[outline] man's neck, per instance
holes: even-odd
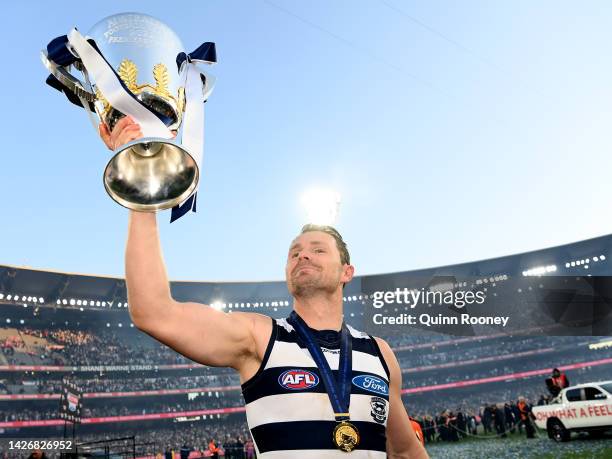
[[[294,298],[294,303],[293,307],[295,311],[304,321],[310,328],[317,330],[334,330],[338,331],[341,329],[343,320],[343,312],[342,297],[340,293],[339,298],[321,297],[317,296],[306,298]]]

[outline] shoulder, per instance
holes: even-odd
[[[236,322],[242,324],[239,326],[247,326],[255,345],[256,354],[260,357],[262,357],[267,347],[274,328],[275,319],[263,314],[248,312],[233,312],[229,314]]]
[[[399,364],[395,355],[389,344],[383,339],[379,337],[373,337],[379,348],[383,358],[384,358],[385,362],[388,367],[391,379],[396,379],[401,378],[401,373],[400,369]]]
[[[246,324],[253,327],[267,327],[271,328],[274,321],[274,319],[266,315],[257,313],[247,312],[229,312],[228,314],[238,322]]]
[[[378,345],[380,350],[388,364],[392,362],[389,361],[395,360],[396,361],[395,355],[394,355],[393,351],[388,343],[383,339],[379,337],[373,337],[376,342]]]

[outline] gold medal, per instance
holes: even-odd
[[[351,452],[359,444],[360,438],[357,428],[352,423],[345,421],[343,421],[337,424],[333,432],[333,441],[335,446],[342,451],[347,452]]]

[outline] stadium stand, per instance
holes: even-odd
[[[140,456],[166,453],[187,446],[203,456],[211,439],[224,448],[227,457],[246,457],[248,436],[238,375],[229,369],[204,367],[181,356],[132,327],[127,309],[125,283],[119,279],[0,266],[0,402],[6,407],[0,414],[0,439],[24,437],[62,438],[65,424],[57,414],[64,376],[83,388],[83,422],[75,427],[79,443],[119,437],[136,437]],[[491,333],[486,336],[449,336],[412,328],[409,333],[384,336],[396,352],[404,377],[402,392],[409,413],[421,423],[427,441],[457,441],[468,435],[502,434],[517,428],[516,402],[521,395],[535,404],[547,403],[545,380],[554,366],[563,369],[573,383],[609,378],[612,361],[612,344],[604,336],[532,336],[528,334]],[[612,235],[564,246],[495,259],[436,268],[383,275],[412,287],[432,276],[452,276],[458,284],[479,282],[511,303],[518,292],[504,290],[503,283],[509,279],[529,285],[533,274],[564,276],[609,276],[612,271],[609,259]],[[179,301],[196,300],[229,311],[256,311],[278,318],[288,316],[292,302],[283,282],[239,283],[172,282],[172,293]],[[346,321],[362,329],[367,295],[359,277],[345,288]],[[503,429],[493,421],[503,411]],[[541,273],[540,267],[556,267]]]

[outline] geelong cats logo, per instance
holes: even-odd
[[[387,417],[388,413],[388,408],[387,401],[380,397],[371,397],[371,415],[375,422],[380,423],[380,424],[384,423]]]
[[[278,380],[280,385],[286,389],[293,390],[302,390],[314,387],[319,384],[319,377],[310,371],[298,369],[292,369],[284,372],[280,375]]]

